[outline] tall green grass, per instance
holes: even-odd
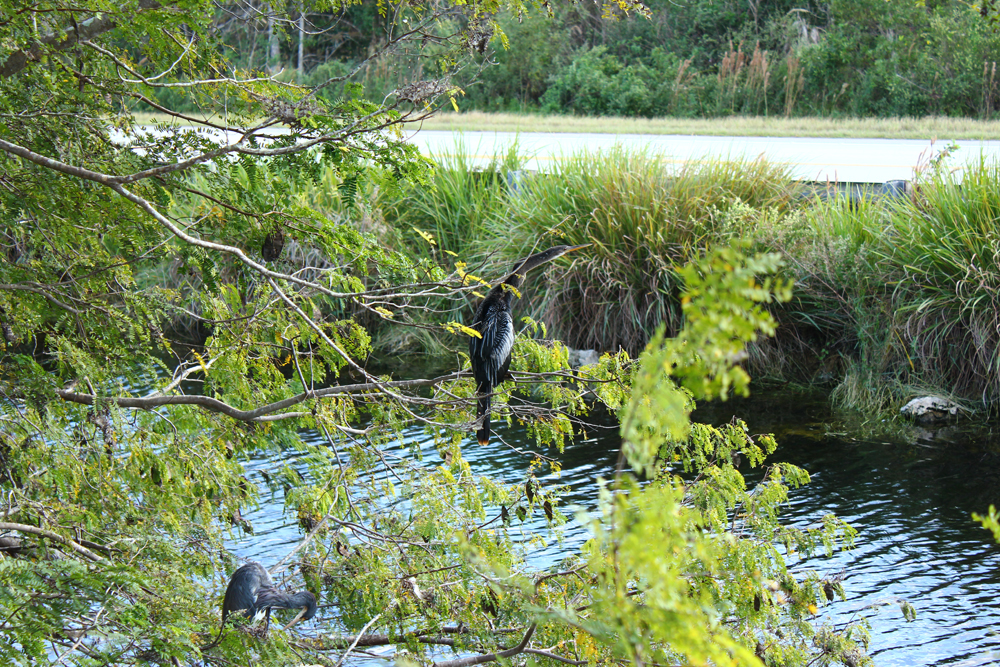
[[[777,357],[803,359],[801,366],[813,380],[822,375],[836,382],[835,401],[870,412],[894,408],[917,393],[933,391],[992,405],[1000,395],[1000,164],[978,161],[957,172],[941,167],[918,181],[907,197],[898,200],[878,199],[813,201],[798,214],[807,225],[792,239],[777,233],[766,240],[769,246],[784,253],[796,280],[795,299],[777,314],[781,324],[777,345],[786,344]],[[773,357],[762,364],[776,366]]]
[[[897,275],[893,283],[893,296],[900,318],[900,335],[907,343],[908,352],[922,376],[962,394],[979,393],[991,400],[1000,396],[1000,164],[980,161],[964,168],[960,182],[955,173],[943,168],[918,184],[913,197],[893,207],[888,230],[878,251],[880,260],[895,266]]]
[[[453,151],[439,162],[429,185],[415,184],[405,187],[393,201],[384,201],[383,208],[384,218],[398,229],[416,254],[429,253],[443,262],[449,261],[438,253],[452,253],[465,260],[489,237],[496,218],[505,212],[508,190],[507,175],[521,170],[524,160],[516,142],[507,147],[502,155],[494,156],[482,164],[462,140],[458,140]]]
[[[884,312],[892,307],[886,303],[884,267],[873,257],[873,248],[887,222],[885,203],[872,197],[851,200],[845,197],[813,197],[799,200],[785,215],[762,221],[746,231],[759,250],[780,252],[785,258],[787,276],[795,283],[792,301],[774,307],[774,313],[781,325],[775,337],[761,342],[751,349],[750,367],[755,376],[786,380],[828,383],[843,375],[849,359],[857,357],[865,334],[884,331]]]
[[[725,212],[737,204],[783,212],[793,200],[794,187],[784,167],[761,160],[713,161],[678,168],[663,154],[617,148],[605,153],[580,153],[560,161],[553,173],[536,175],[511,202],[511,215],[492,231],[495,239],[506,239],[506,254],[509,260],[556,243],[592,244],[565,263],[544,269],[544,291],[536,297],[535,310],[552,329],[572,346],[639,351],[657,325],[664,322],[672,332],[680,326],[676,267],[688,261],[698,250],[742,234]],[[532,282],[542,282],[542,276],[533,276]]]

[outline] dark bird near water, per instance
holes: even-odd
[[[477,386],[477,419],[482,419],[477,435],[478,442],[482,445],[488,444],[490,433],[490,404],[493,389],[507,378],[514,338],[513,319],[511,313],[512,298],[525,279],[527,272],[533,268],[557,258],[567,253],[591,245],[585,244],[575,246],[559,245],[521,260],[515,265],[512,271],[502,282],[491,289],[478,308],[471,327],[480,333],[481,337],[471,337],[469,347],[471,366]]]
[[[307,590],[290,594],[276,588],[266,570],[258,562],[250,562],[237,569],[231,577],[224,598],[222,612],[222,620],[223,626],[230,614],[240,613],[255,623],[265,619],[265,629],[269,623],[271,608],[301,609],[300,613],[284,628],[287,629],[299,621],[312,619],[318,610],[315,595]]]

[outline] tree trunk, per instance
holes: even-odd
[[[268,52],[267,69],[273,73],[279,69],[279,63],[280,55],[278,39],[274,30],[274,17],[271,5],[266,5],[267,17],[267,30]]]
[[[297,70],[300,76],[303,72],[303,60],[304,38],[304,13],[300,12],[298,19],[298,31],[299,35],[298,46],[298,51]]]

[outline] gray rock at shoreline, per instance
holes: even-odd
[[[600,360],[600,353],[595,350],[578,350],[569,348],[568,353],[568,359],[570,367],[574,369],[595,364]]]
[[[913,399],[900,409],[901,414],[912,419],[919,424],[940,424],[956,419],[962,408],[956,403],[944,398],[933,396],[926,396]]]

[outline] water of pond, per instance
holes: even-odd
[[[696,417],[708,423],[723,423],[735,415],[745,419],[754,433],[770,432],[778,436],[779,448],[772,459],[801,465],[812,473],[812,483],[792,493],[785,520],[803,527],[831,512],[849,521],[859,532],[854,550],[794,563],[795,568],[811,569],[825,575],[843,572],[847,599],[823,608],[822,614],[839,623],[859,613],[868,617],[872,626],[871,654],[879,667],[922,665],[986,665],[1000,662],[1000,553],[989,533],[970,520],[970,514],[997,503],[1000,484],[1000,436],[961,437],[907,442],[832,433],[833,417],[823,396],[767,392],[754,398],[700,409]],[[561,476],[540,481],[569,487],[562,504],[593,508],[597,478],[610,476],[617,459],[618,441],[614,428],[593,429],[558,456],[562,464]],[[283,515],[279,497],[248,516],[257,533],[234,544],[236,553],[269,564],[301,538],[294,519]],[[523,480],[532,456],[499,445],[483,448],[472,442],[462,452],[477,473],[490,473],[511,483]],[[587,536],[581,524],[570,520],[561,543],[554,542],[531,556],[541,567],[576,549]],[[418,428],[407,434],[406,448],[417,445],[429,465],[437,461],[437,453]],[[533,448],[520,429],[506,429],[499,434],[511,446],[525,450]],[[917,620],[906,622],[894,601],[905,598],[916,608]],[[250,479],[260,483],[259,471],[276,463],[260,459],[247,466]]]

